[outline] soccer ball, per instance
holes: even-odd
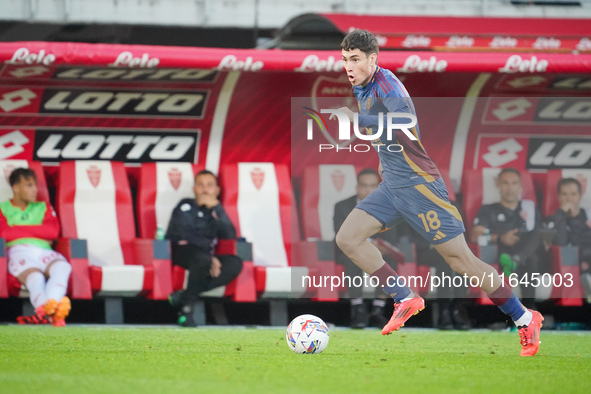
[[[287,328],[286,335],[287,344],[292,351],[296,353],[303,354],[321,353],[327,347],[329,340],[329,331],[325,322],[317,316],[306,314],[297,317],[291,321]]]

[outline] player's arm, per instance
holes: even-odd
[[[490,217],[487,206],[482,206],[479,210],[475,219],[474,218],[473,226],[469,234],[469,241],[473,243],[477,243],[480,236],[485,235],[487,229],[490,229],[491,224],[489,217]],[[490,233],[491,239],[491,243],[497,243],[499,234]]]
[[[221,204],[219,204],[213,208],[213,213],[215,213],[216,220],[218,221],[218,232],[217,236],[221,239],[232,239],[236,238],[236,232],[235,228]]]
[[[555,214],[553,219],[554,223],[554,227],[556,231],[556,235],[554,241],[554,243],[558,245],[565,246],[568,244],[567,219],[567,212],[560,208],[558,208]]]
[[[409,97],[401,97],[396,90],[392,90],[385,94],[380,90],[378,90],[379,99],[387,109],[388,113],[412,113],[408,105]],[[359,127],[365,127],[378,128],[380,120],[380,115],[358,115]],[[392,124],[407,124],[411,123],[411,119],[407,117],[397,117],[392,119]],[[385,133],[387,129],[387,113],[386,113],[382,115],[382,125]]]
[[[59,223],[56,214],[51,205],[46,204],[46,211],[43,220],[41,224],[8,226],[2,233],[5,239],[9,242],[16,239],[23,238],[37,238],[47,240],[54,240],[58,238],[60,229]]]
[[[173,242],[177,242],[182,241],[181,230],[181,221],[182,223],[181,216],[185,213],[180,210],[181,205],[186,202],[181,201],[173,210],[168,226],[165,238]]]

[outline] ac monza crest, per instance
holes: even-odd
[[[176,168],[171,168],[169,172],[168,171],[169,180],[173,188],[177,191],[180,186],[182,177],[182,173]]]
[[[96,188],[98,185],[100,181],[101,171],[97,166],[93,165],[88,168],[87,169],[87,173],[90,183]]]
[[[263,184],[265,174],[259,167],[255,168],[250,172],[252,180],[254,185],[257,190],[260,190]]]
[[[7,182],[9,183],[9,178],[12,172],[14,171],[15,167],[13,164],[10,164],[5,167],[4,168],[4,175]]]
[[[335,170],[331,175],[332,181],[335,188],[338,192],[341,192],[342,188],[343,188],[345,179],[345,175],[342,171],[338,170]]]

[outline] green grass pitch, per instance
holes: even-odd
[[[534,358],[521,358],[518,335],[514,332],[443,332],[424,330],[403,330],[384,338],[377,330],[362,330],[332,329],[328,347],[323,353],[315,355],[300,355],[292,353],[286,345],[284,330],[204,327],[195,329],[136,327],[97,327],[74,326],[63,328],[47,326],[1,326],[0,331],[0,393],[226,393],[304,393],[311,392],[334,393],[528,393],[591,393],[591,333],[541,332],[542,346]]]

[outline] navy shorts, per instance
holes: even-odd
[[[378,220],[382,225],[383,230],[390,228],[403,220],[407,221],[416,231],[432,244],[439,244],[447,241],[461,234],[465,231],[462,219],[457,209],[450,202],[444,181],[440,178],[430,183],[398,188],[388,188],[383,183],[367,197],[358,203],[356,207],[366,212]]]

